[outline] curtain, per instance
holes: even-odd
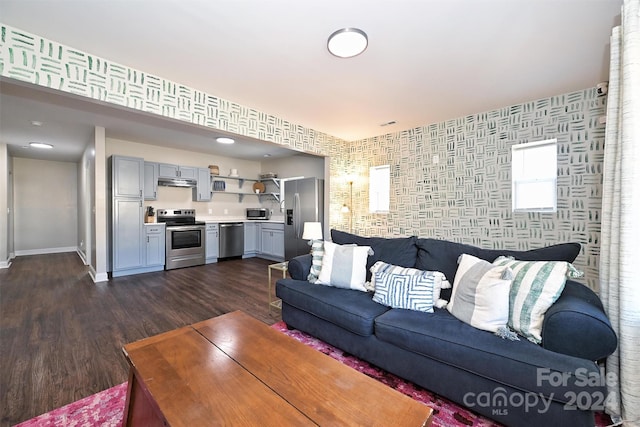
[[[606,360],[608,395],[606,410],[615,421],[623,420],[625,426],[640,426],[640,274],[637,270],[640,251],[640,0],[623,0],[621,25],[613,29],[611,39],[611,55],[604,156],[600,266],[600,296],[619,340],[618,349]]]

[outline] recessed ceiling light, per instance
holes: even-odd
[[[224,137],[219,137],[215,139],[218,143],[225,144],[232,144],[235,142],[232,138]]]
[[[34,120],[32,120],[31,123],[33,126],[42,126],[43,124],[43,122]]]
[[[267,153],[262,156],[266,158],[271,157],[271,155],[272,154]]]
[[[348,58],[356,56],[362,53],[367,48],[368,42],[368,38],[365,32],[356,28],[343,28],[332,33],[329,37],[327,44],[328,51],[335,56],[342,58]]]
[[[45,143],[35,142],[30,142],[29,145],[30,147],[42,149],[52,149],[53,147],[53,145]]]

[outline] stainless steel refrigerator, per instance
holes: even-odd
[[[284,232],[285,244],[285,260],[289,260],[294,257],[300,255],[305,254],[310,252],[310,247],[307,240],[302,239],[303,230],[305,222],[319,222],[323,224],[324,215],[323,211],[324,203],[324,180],[315,178],[300,178],[302,179],[288,180],[284,181],[284,196],[285,218]]]

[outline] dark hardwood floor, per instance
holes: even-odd
[[[76,253],[63,253],[20,257],[16,258],[9,269],[0,270],[0,426],[9,426],[126,381],[129,369],[121,350],[124,344],[236,310],[241,310],[270,325],[282,319],[276,308],[269,315],[267,303],[267,266],[274,262],[262,259],[230,260],[210,265],[117,278],[104,283],[94,284]]]

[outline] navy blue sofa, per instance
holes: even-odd
[[[275,292],[282,301],[282,319],[288,326],[308,333],[351,354],[503,424],[513,426],[594,426],[594,411],[602,410],[607,393],[603,373],[597,362],[612,353],[617,346],[617,338],[596,294],[582,284],[568,280],[561,296],[545,315],[540,346],[522,338],[518,341],[507,340],[459,321],[443,308],[431,313],[389,308],[373,301],[371,293],[312,284],[307,281],[311,260],[311,255],[303,255],[289,261],[290,278],[278,280]],[[501,254],[523,260],[551,260],[573,262],[581,249],[578,243],[561,244],[528,251],[489,250],[443,240],[415,238],[366,238],[332,229],[332,240],[339,244],[370,245],[375,253],[368,259],[368,267],[379,260],[392,264],[442,272],[453,284],[458,258],[464,252],[491,262]],[[448,300],[450,290],[443,290],[442,297]]]

